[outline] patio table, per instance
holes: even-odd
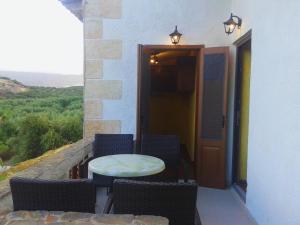
[[[161,159],[154,157],[146,155],[134,154],[119,154],[117,155],[110,155],[97,158],[89,162],[88,168],[89,172],[89,178],[92,178],[92,173],[95,173],[101,175],[122,178],[142,177],[157,174],[161,172],[165,169],[165,163]]]
[[[146,155],[134,154],[119,154],[115,155],[110,155],[97,158],[89,162],[88,167],[88,176],[91,180],[93,177],[93,173],[106,176],[110,176],[116,178],[128,178],[141,177],[153,175],[162,172],[165,168],[165,163],[161,159],[154,157]],[[104,211],[108,213],[112,207],[113,201],[113,192],[112,188],[113,184],[112,183],[109,189],[109,194],[108,198],[104,207]]]

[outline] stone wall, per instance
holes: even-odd
[[[18,211],[9,214],[1,220],[0,217],[0,224],[11,225],[41,225],[45,224],[68,225],[106,225],[168,225],[169,223],[167,218],[156,216],[140,216],[126,215],[104,214],[76,213],[77,212],[58,212],[36,211]]]
[[[84,99],[84,136],[86,139],[91,137],[96,133],[121,133],[121,121],[117,120],[105,120],[103,117],[103,109],[105,106],[105,101],[112,101],[121,99],[122,95],[122,80],[115,80],[105,79],[104,77],[103,60],[120,60],[122,57],[122,40],[114,39],[103,39],[103,19],[119,20],[122,15],[122,0],[83,0],[84,34],[85,53],[84,68],[84,80],[85,84]]]
[[[12,176],[16,176],[29,178],[50,179],[64,179],[68,178],[68,174],[70,169],[76,165],[86,156],[90,153],[92,149],[91,142],[81,140],[76,143],[70,145],[65,147],[51,155],[41,158],[43,159],[30,167],[21,171],[9,175]],[[10,189],[9,184],[9,176],[7,179],[0,182],[0,216],[12,210],[12,201]]]

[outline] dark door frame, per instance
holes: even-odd
[[[197,132],[200,128],[199,120],[198,116],[200,111],[201,103],[201,98],[199,97],[200,93],[201,84],[201,80],[200,78],[203,66],[203,55],[204,45],[143,45],[139,44],[138,47],[138,62],[137,67],[138,71],[137,76],[137,99],[136,130],[136,149],[138,153],[140,149],[141,139],[141,109],[140,105],[141,100],[141,96],[142,76],[143,54],[145,50],[158,50],[156,51],[163,50],[193,50],[197,51],[196,77],[196,81],[195,82],[199,84],[196,87],[196,120],[195,127],[196,125],[195,134],[196,138],[195,139],[195,145],[194,158],[196,163],[197,155],[197,150],[196,152],[197,146],[201,144],[197,142],[201,141],[197,136],[199,132]]]
[[[240,104],[241,84],[241,78],[240,74],[242,69],[240,65],[240,55],[241,47],[252,39],[252,31],[250,30],[244,35],[235,42],[233,44],[235,45],[236,49],[236,57],[235,78],[235,84],[234,105],[234,114],[233,127],[234,131],[233,140],[233,148],[232,179],[232,183],[235,184],[236,183],[238,174],[237,173],[238,168],[239,150],[239,143],[240,139],[239,134],[240,136],[239,117],[240,117],[238,112],[240,108]],[[245,194],[241,188],[238,191],[243,200],[245,201]]]

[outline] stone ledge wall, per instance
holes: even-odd
[[[70,224],[79,225],[168,225],[168,219],[163,217],[155,216],[140,216],[126,215],[104,214],[91,214],[87,213],[65,212],[67,213],[61,212],[33,211],[18,211],[8,214],[4,219],[3,217],[2,222],[0,218],[0,224],[9,225],[38,225],[49,224],[72,225]]]
[[[92,152],[92,146],[91,141],[85,141],[81,140],[73,144],[63,147],[60,151],[54,152],[55,153],[45,157],[42,157],[42,160],[30,167],[21,171],[14,173],[13,176],[25,177],[27,178],[52,179],[64,179],[68,178],[70,169],[75,166],[85,157]],[[4,180],[0,182],[0,217],[9,212],[12,211],[13,206],[9,184],[9,176],[8,179]]]

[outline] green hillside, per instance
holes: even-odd
[[[32,158],[36,157],[51,149],[55,149],[63,145],[75,142],[82,138],[83,114],[83,87],[55,88],[33,87],[26,87],[28,90],[17,93],[7,92],[2,91],[2,95],[0,98],[0,158],[8,164],[12,164]],[[1,85],[0,88],[1,93]]]

